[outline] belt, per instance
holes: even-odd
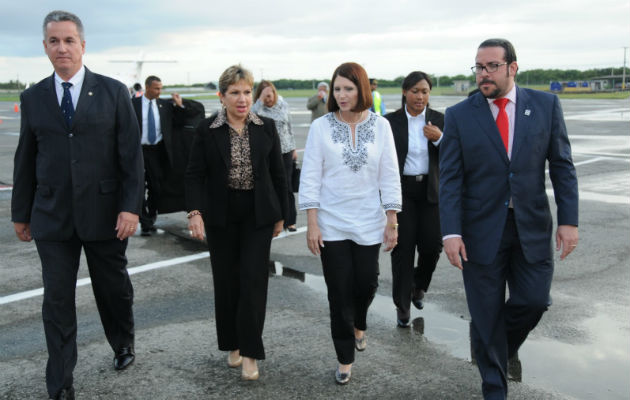
[[[422,175],[414,175],[416,176],[403,175],[402,178],[403,181],[420,182],[428,178],[428,175],[424,174]]]

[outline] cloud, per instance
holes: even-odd
[[[622,46],[628,46],[630,2],[623,0],[601,0],[595,5],[587,0],[533,0],[526,2],[483,5],[477,2],[459,0],[437,3],[397,0],[387,3],[371,0],[322,0],[315,4],[281,0],[247,3],[224,2],[200,3],[192,0],[114,1],[95,4],[69,0],[63,6],[81,16],[86,29],[87,51],[84,62],[97,72],[123,77],[132,74],[133,65],[113,64],[108,61],[117,58],[136,58],[142,52],[147,59],[176,59],[178,64],[146,64],[142,72],[159,74],[165,82],[199,82],[216,80],[225,67],[240,62],[252,69],[258,78],[328,78],[339,63],[351,60],[363,64],[373,76],[390,79],[416,69],[440,75],[467,74],[473,62],[477,44],[489,37],[504,37],[511,40],[516,48],[521,69],[546,68],[584,68],[621,66],[623,58]],[[51,6],[42,0],[27,0],[8,4],[3,10],[3,23],[0,27],[0,82],[15,78],[17,71],[28,80],[37,80],[51,71],[42,50],[41,21]]]

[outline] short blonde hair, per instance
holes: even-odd
[[[228,67],[221,75],[219,79],[219,89],[220,93],[224,95],[226,93],[229,86],[237,83],[242,80],[249,84],[252,88],[254,84],[254,78],[252,73],[248,70],[244,68],[239,64]]]

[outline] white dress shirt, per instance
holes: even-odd
[[[156,140],[154,144],[159,143],[162,139],[159,109],[157,105],[157,99],[149,100],[146,96],[142,96],[142,132],[141,145],[149,145],[148,134],[148,114],[149,104],[153,109],[153,113],[155,122],[156,132]]]
[[[408,150],[403,170],[403,175],[415,176],[428,174],[429,166],[428,140],[424,134],[423,129],[426,124],[426,106],[420,115],[413,117],[407,110],[406,104],[405,111],[408,121]],[[442,138],[442,135],[436,142],[431,143],[437,147]]]
[[[355,145],[351,140],[351,133],[349,125],[340,121],[333,113],[329,113],[312,122],[305,147],[300,181],[299,202],[299,210],[318,209],[317,220],[324,241],[351,240],[360,245],[375,245],[383,242],[386,219],[385,210],[401,211],[402,207],[402,199],[398,165],[392,131],[389,122],[382,117],[370,112],[367,119],[355,127]]]
[[[84,79],[85,75],[85,67],[82,65],[75,75],[69,80],[66,82],[72,83],[72,85],[69,89],[71,96],[73,104],[74,109],[76,110]],[[63,95],[64,90],[62,84],[64,82],[55,72],[54,76],[55,84],[55,88],[58,100],[59,105],[61,106]]]

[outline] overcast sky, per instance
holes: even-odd
[[[143,65],[142,79],[151,74],[159,75],[165,84],[215,81],[226,67],[239,62],[253,71],[256,79],[264,78],[329,79],[335,67],[346,60],[361,63],[372,77],[391,79],[415,70],[442,75],[469,74],[479,42],[491,37],[505,37],[515,45],[520,70],[539,68],[582,69],[623,65],[623,46],[630,46],[630,0],[532,0],[528,1],[456,0],[451,1],[393,0],[323,0],[306,2],[291,0],[247,1],[151,0],[118,0],[98,2],[67,0],[58,6],[77,14],[84,23],[86,35],[86,52],[83,62],[93,71],[112,76],[129,83],[135,70],[133,64],[116,64],[109,60],[125,59],[174,60],[178,63]],[[53,71],[43,49],[41,25],[44,17],[55,6],[53,2],[41,0],[16,0],[3,2],[0,18],[0,82],[18,79],[29,82],[38,81]]]

